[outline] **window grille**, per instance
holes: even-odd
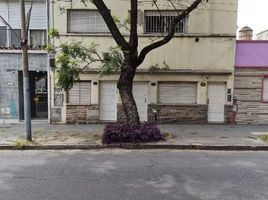
[[[159,11],[153,10],[155,11],[145,11],[145,33],[168,33],[171,27],[173,21],[178,15],[177,11]],[[185,18],[179,22],[176,28],[176,33],[185,33],[186,31],[186,24],[187,18]]]

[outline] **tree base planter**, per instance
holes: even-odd
[[[105,144],[115,144],[130,143],[134,144],[141,143],[164,141],[165,139],[164,135],[162,135],[159,129],[155,123],[150,123],[146,122],[146,123],[133,124],[129,123],[113,123],[109,124],[105,127],[105,131],[104,131],[102,143]]]

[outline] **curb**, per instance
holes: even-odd
[[[138,150],[162,149],[163,150],[192,150],[217,151],[268,151],[268,145],[266,146],[248,146],[220,145],[174,145],[166,144],[168,145],[162,144],[125,144],[103,145],[81,145],[71,144],[68,144],[64,145],[26,145],[20,148],[10,145],[0,145],[0,150],[92,150],[115,149]]]

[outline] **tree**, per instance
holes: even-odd
[[[59,63],[61,63],[62,67],[60,71],[59,84],[63,88],[67,89],[72,86],[72,82],[79,77],[79,72],[75,70],[75,66],[79,65],[75,60],[69,61],[69,54],[73,58],[79,57],[83,62],[88,58],[90,62],[99,61],[103,62],[104,64],[100,70],[101,74],[108,74],[113,70],[120,70],[120,76],[117,85],[122,101],[124,113],[125,113],[127,122],[134,123],[139,123],[140,121],[135,101],[132,93],[133,81],[137,69],[143,62],[148,53],[155,49],[160,47],[170,42],[174,35],[175,34],[178,23],[185,18],[202,3],[203,0],[139,0],[130,0],[130,9],[129,32],[129,40],[127,41],[120,31],[117,24],[118,20],[114,17],[112,15],[104,0],[91,0],[90,2],[94,4],[103,18],[113,38],[119,47],[122,53],[122,57],[118,52],[118,48],[114,48],[100,56],[96,51],[94,43],[88,51],[84,48],[78,48],[77,44],[73,43],[72,48],[68,48],[66,44],[61,45],[62,53],[59,57]],[[139,52],[138,51],[139,40],[137,24],[138,24],[138,6],[144,2],[151,3],[160,13],[159,2],[170,4],[177,13],[177,15],[173,20],[171,24],[167,27],[168,31],[164,36],[153,42],[150,45],[146,46]],[[97,58],[92,57],[93,53]],[[83,2],[86,4],[85,0]]]

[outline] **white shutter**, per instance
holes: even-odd
[[[80,103],[83,104],[90,104],[91,102],[91,82],[80,82]]]
[[[268,101],[268,77],[265,77],[263,81],[263,99],[264,101]]]
[[[90,104],[91,102],[91,82],[75,82],[73,86],[69,91],[69,103],[74,104]]]
[[[79,93],[80,95],[79,88],[79,83],[74,83],[73,87],[69,90],[69,103],[75,104],[79,104]]]
[[[81,33],[92,33],[105,32],[109,32],[108,28],[107,28],[106,24],[103,19],[99,12],[96,10],[69,10],[68,13],[68,32]]]
[[[33,4],[31,16],[30,25],[30,29],[47,29],[47,16],[46,5],[46,1],[42,1],[38,2],[39,1],[34,1]],[[26,10],[28,11],[30,7],[31,2],[26,2]]]
[[[163,104],[196,104],[197,102],[197,83],[176,83],[172,82],[170,83],[159,83],[158,86],[158,103]]]
[[[7,2],[3,1],[0,1],[0,14],[8,23],[8,11]],[[0,22],[0,26],[6,26],[2,21],[1,19]]]
[[[9,1],[9,22],[10,26],[14,29],[20,29],[21,25],[20,24],[20,6],[19,2],[15,1]]]

